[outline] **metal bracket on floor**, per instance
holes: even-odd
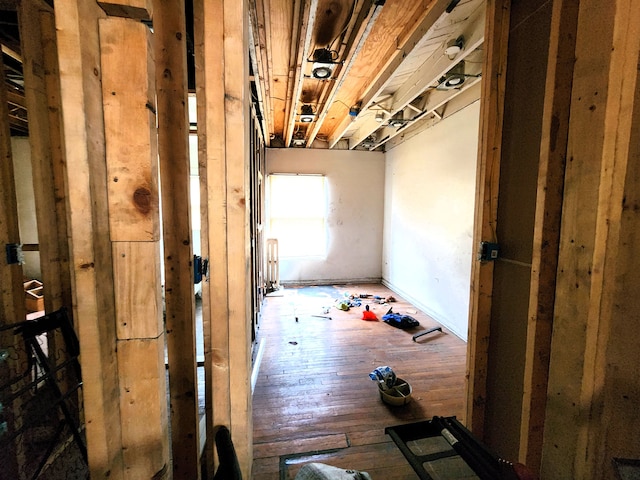
[[[434,327],[432,328],[427,330],[423,332],[421,332],[417,334],[412,337],[414,342],[416,341],[416,339],[420,337],[436,331],[438,331],[442,332],[442,327]]]

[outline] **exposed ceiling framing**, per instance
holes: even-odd
[[[411,126],[436,121],[443,116],[449,102],[474,86],[481,78],[485,0],[249,0],[249,23],[252,96],[268,146],[281,147],[384,149],[386,144]],[[19,135],[29,134],[22,82],[22,68],[15,1],[0,0],[2,11],[0,34],[12,132]],[[316,78],[312,73],[318,52],[329,52],[330,58],[324,60],[331,70],[328,78]],[[444,88],[447,76],[462,73],[464,81],[449,88]],[[460,51],[452,55],[447,48],[458,39],[463,41]]]
[[[274,147],[341,148],[380,149],[412,124],[441,118],[448,103],[480,82],[484,33],[485,0],[250,0],[251,46],[255,102],[261,114],[268,145]],[[319,50],[331,52],[331,74],[326,78],[316,78],[312,71]]]

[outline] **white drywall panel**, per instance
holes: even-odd
[[[33,186],[30,143],[28,137],[11,137],[11,143],[19,221],[20,241],[24,244],[38,244],[37,219],[36,219],[35,196]],[[39,252],[24,252],[24,259],[23,272],[25,277],[41,279],[41,272]]]
[[[471,262],[474,248],[472,244],[479,117],[479,100],[386,153],[383,261],[383,282],[419,307],[464,340],[467,336]]]

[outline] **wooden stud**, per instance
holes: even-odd
[[[0,246],[3,250],[0,265],[0,325],[4,325],[19,322],[25,318],[25,311],[22,267],[20,263],[8,264],[6,260],[6,245],[11,244],[21,245],[19,230],[17,204],[9,123],[6,93],[6,88],[0,88],[0,136],[0,157],[3,161],[0,165]],[[4,68],[2,68],[0,79],[4,87]],[[0,58],[0,67],[4,66]]]
[[[159,280],[161,276],[159,242],[113,242],[114,275],[116,279],[115,288],[117,335],[118,340],[138,338],[156,338],[163,332],[161,288]]]
[[[545,413],[547,393],[547,382],[551,344],[563,190],[571,91],[575,53],[575,38],[578,8],[577,0],[558,0],[554,2],[551,23],[551,33],[543,118],[532,258],[532,268],[527,337],[527,351],[525,361],[523,406],[522,410],[519,460],[537,472],[541,463]]]
[[[166,389],[165,375],[158,376],[159,371],[164,372],[164,335],[154,339],[132,339],[118,342],[118,358],[120,385],[120,406],[123,425],[122,439],[126,478],[134,479],[149,478],[158,479],[171,478],[167,437],[168,433]]]
[[[116,285],[116,305],[118,333],[126,335],[124,341],[119,335],[117,343],[125,477],[134,480],[142,477],[165,478],[171,477],[168,442],[168,425],[164,353],[164,333],[161,329],[161,308],[158,229],[159,219],[157,175],[157,145],[155,113],[155,73],[151,33],[146,25],[130,19],[111,17],[99,20],[107,170],[109,190],[109,223],[114,252],[113,262]],[[151,428],[143,420],[145,411],[154,418],[158,428]],[[147,286],[138,285],[146,280]],[[146,365],[142,358],[150,359]]]
[[[225,131],[227,175],[226,202],[228,276],[225,280],[228,286],[229,368],[231,416],[230,423],[238,457],[244,478],[251,478],[252,446],[251,374],[251,354],[250,275],[249,196],[249,139],[248,120],[249,108],[248,79],[248,56],[247,0],[224,0],[225,113],[226,127]]]
[[[60,297],[60,304],[70,308],[72,304],[71,281],[67,225],[67,217],[65,197],[66,191],[67,167],[63,149],[59,70],[54,12],[49,9],[41,9],[40,18],[44,59],[44,76],[47,96],[48,122],[50,134],[49,139],[49,147],[51,151],[51,166],[53,177],[53,189],[55,201],[56,216],[55,221],[57,229],[52,238],[57,240],[57,261],[59,273],[57,292]],[[57,305],[52,305],[52,309],[56,309]]]
[[[199,125],[202,204],[206,206],[206,217],[202,230],[210,261],[214,266],[203,303],[207,302],[208,317],[203,317],[205,332],[205,358],[207,373],[207,449],[213,449],[213,426],[218,425],[229,425],[244,476],[250,479],[252,439],[250,391],[250,353],[251,321],[249,312],[250,294],[250,242],[248,230],[248,95],[246,2],[226,0],[222,2],[197,2],[194,6],[194,17],[199,20],[196,31],[196,43],[201,69],[199,73]]]
[[[53,17],[49,7],[37,0],[20,1],[18,12],[21,35],[25,83],[25,99],[28,112],[30,145],[39,243],[40,263],[44,288],[45,311],[55,311],[64,305],[63,297],[69,300],[70,290],[68,265],[61,265],[62,260],[67,258],[64,204],[60,201],[63,197],[64,180],[59,177],[65,172],[60,168],[61,160],[59,121],[54,111],[58,106],[49,102],[53,94],[53,101],[60,101],[57,97],[57,83],[50,69],[55,68],[56,46],[51,40],[51,24]],[[45,49],[43,42],[42,20],[47,21],[48,42]],[[59,217],[62,222],[60,230],[58,223]],[[54,173],[55,162],[57,177]]]
[[[631,354],[637,342],[630,338],[640,325],[640,284],[635,249],[640,229],[639,200],[640,172],[640,84],[638,77],[638,63],[640,59],[640,4],[627,0],[616,1],[610,60],[608,90],[603,128],[603,142],[595,233],[592,275],[580,401],[581,416],[586,420],[580,424],[574,465],[576,478],[613,478],[617,476],[611,464],[601,460],[612,458],[639,458],[640,448],[636,442],[628,442],[640,425],[640,413],[637,407],[640,396],[637,385],[640,363],[637,355]]]
[[[189,137],[189,125],[187,107],[187,94],[186,23],[184,2],[180,0],[163,0],[155,5],[154,32],[154,46],[156,54],[156,75],[158,110],[160,171],[162,188],[166,326],[170,392],[173,479],[200,479],[198,399],[196,364],[195,308],[193,280],[193,253],[191,235]]]
[[[594,262],[595,232],[603,149],[603,134],[607,102],[615,8],[598,0],[580,2],[577,27],[575,63],[574,68],[564,185],[564,191],[553,325],[544,436],[540,477],[576,478],[575,462],[578,457],[584,457],[584,452],[578,444],[579,431],[589,422],[588,413],[581,407],[581,392],[585,366],[584,361],[587,340],[586,336],[590,305],[593,298],[592,283],[597,266]]]
[[[112,241],[157,241],[159,237],[159,209],[157,183],[157,143],[155,123],[155,70],[152,53],[151,34],[145,24],[122,18],[114,17],[100,21],[103,95],[106,136],[109,140],[106,147],[109,182],[109,209],[110,231]]]
[[[219,22],[210,22],[215,18],[221,18],[222,12],[218,2],[213,3],[202,0],[194,0],[194,37],[196,61],[196,85],[199,173],[201,205],[201,250],[203,258],[208,258],[212,265],[226,256],[226,243],[213,237],[210,243],[209,231],[215,231],[221,222],[216,222],[216,217],[224,214],[218,204],[209,204],[209,175],[217,188],[224,188],[224,184],[216,184],[217,173],[224,175],[224,166],[221,161],[209,163],[210,155],[218,160],[224,153],[224,145],[218,138],[219,132],[224,130],[224,107],[221,91],[223,93],[222,64],[215,61],[215,50],[222,45],[222,27]],[[212,318],[212,303],[217,310],[222,309],[226,312],[226,303],[216,303],[226,298],[226,285],[222,284],[220,290],[211,288],[210,280],[203,284],[202,293],[202,313],[205,362],[205,422],[206,438],[205,455],[207,472],[213,472],[215,467],[214,451],[214,398],[215,390],[210,387],[213,383],[214,360]],[[215,410],[219,416],[221,411],[228,416],[228,408],[218,406]],[[222,268],[226,273],[226,264],[218,263],[216,268]],[[215,353],[216,360],[220,357],[221,353],[218,349]]]
[[[58,0],[55,8],[65,153],[67,164],[67,205],[72,273],[73,310],[80,340],[85,424],[91,479],[124,479],[118,372],[116,353],[116,330],[113,269],[109,231],[104,129],[100,75],[100,50],[98,34],[98,18],[105,15],[95,3],[75,0]]]
[[[476,183],[476,206],[474,222],[474,248],[479,248],[480,241],[496,241],[496,230],[497,208],[506,76],[507,50],[509,31],[510,0],[488,0],[486,9],[485,38],[485,56],[483,66],[480,121],[480,134]],[[478,437],[482,438],[484,431],[485,403],[487,392],[488,355],[493,281],[493,262],[480,262],[475,258],[472,264],[470,310],[467,361],[468,366],[466,426]]]
[[[153,0],[118,0],[114,1],[97,1],[98,4],[108,15],[146,21],[150,21],[153,17]]]
[[[216,425],[230,425],[230,414],[228,330],[229,314],[227,275],[226,203],[226,147],[224,133],[227,127],[224,106],[224,62],[223,39],[223,2],[213,2],[195,1],[194,8],[197,65],[201,65],[200,69],[196,70],[199,157],[202,218],[201,229],[201,248],[212,266],[211,277],[203,288],[203,328],[204,332],[207,452],[207,471],[214,469],[213,441]]]

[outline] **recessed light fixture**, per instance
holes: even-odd
[[[454,67],[442,77],[439,79],[439,83],[436,89],[439,90],[448,90],[458,88],[465,82],[466,78],[464,61],[462,61]]]
[[[331,77],[336,64],[333,57],[333,53],[329,50],[324,48],[314,50],[313,59],[312,72],[313,78],[322,79],[327,79]]]
[[[410,120],[405,119],[403,113],[403,111],[400,111],[390,118],[387,125],[393,128],[398,128],[402,127],[407,124]]]
[[[315,118],[315,114],[311,105],[302,105],[301,109],[300,120],[303,123],[309,123],[313,122]]]
[[[291,145],[297,147],[304,147],[306,143],[305,136],[304,132],[300,131],[299,131],[294,134],[294,135],[291,142]]]
[[[375,119],[378,123],[382,123],[384,120],[384,113],[381,111],[377,113],[376,112]]]

